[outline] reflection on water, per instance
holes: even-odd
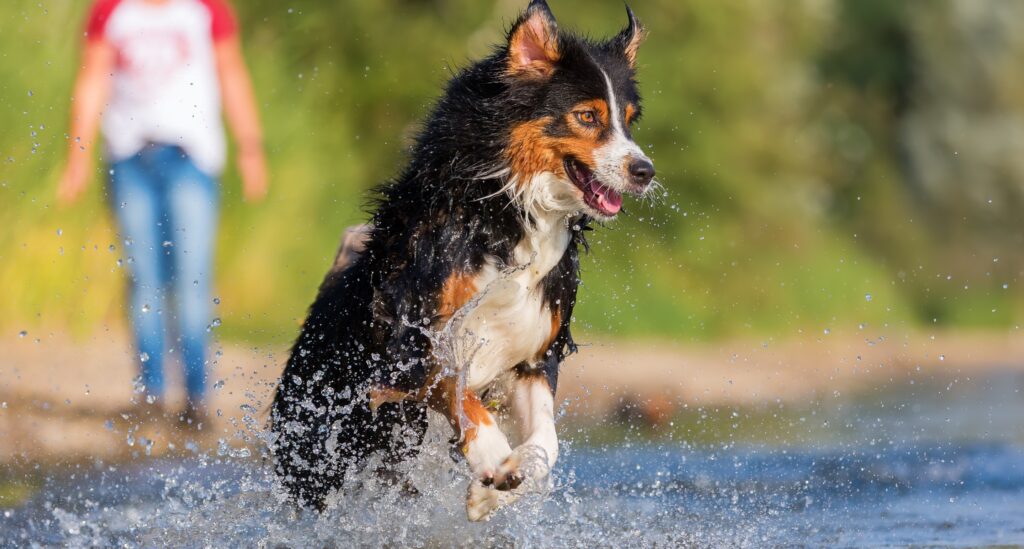
[[[1024,417],[1024,375],[1002,374],[983,378],[915,384],[815,410],[814,421],[836,425],[844,436],[812,443],[780,446],[727,443],[698,448],[680,443],[625,442],[596,448],[579,441],[568,444],[551,493],[503,510],[488,524],[470,524],[464,519],[463,492],[467,478],[448,461],[443,432],[435,433],[426,453],[410,473],[421,493],[415,497],[373,482],[342,497],[324,517],[297,512],[277,499],[268,467],[259,462],[215,456],[143,462],[121,466],[94,464],[50,477],[39,495],[22,507],[6,511],[0,522],[6,545],[23,546],[29,541],[53,545],[226,546],[230,545],[347,546],[355,545],[516,546],[706,546],[930,544],[976,545],[1024,543],[1024,439],[1020,418]]]

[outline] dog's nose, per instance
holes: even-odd
[[[628,170],[632,183],[640,187],[646,187],[651,181],[655,174],[655,169],[652,163],[646,159],[634,159],[629,163]]]

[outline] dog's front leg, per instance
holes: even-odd
[[[484,520],[497,508],[515,501],[524,491],[542,489],[541,482],[546,480],[558,457],[558,445],[554,419],[554,395],[547,377],[540,371],[519,371],[513,383],[511,398],[511,412],[520,432],[522,442],[498,467],[489,486],[479,482],[471,483],[467,502],[467,512],[471,520]]]
[[[453,428],[460,442],[460,449],[479,483],[484,486],[492,486],[498,468],[508,457],[512,451],[507,439],[498,426],[494,417],[486,408],[473,390],[466,388],[459,389],[454,378],[446,378],[440,380],[430,388],[430,394],[427,399],[431,407],[445,416]]]
[[[488,411],[474,391],[467,388],[459,390],[453,377],[441,380],[430,389],[430,395],[427,400],[433,408],[446,416],[460,440],[460,448],[475,476],[468,488],[466,508],[468,518],[473,521],[485,520],[493,510],[511,500],[509,493],[511,476],[506,474],[496,484],[496,475],[501,465],[507,462],[512,450],[504,434],[499,428],[492,414]]]
[[[524,481],[537,483],[547,478],[558,457],[558,443],[554,417],[554,393],[547,378],[543,371],[519,371],[513,386],[511,407],[513,417],[518,427],[522,442],[500,466],[495,476],[495,485],[510,485],[514,488]]]

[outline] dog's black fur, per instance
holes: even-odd
[[[562,56],[549,79],[525,78],[508,73],[509,46],[499,47],[491,56],[463,70],[451,80],[415,142],[409,163],[398,178],[377,188],[371,230],[364,252],[349,267],[327,273],[293,349],[273,402],[272,423],[276,469],[286,488],[299,503],[322,507],[326,495],[340,486],[345,471],[376,452],[391,463],[414,456],[426,429],[426,405],[420,402],[390,402],[371,412],[366,394],[370,386],[383,386],[411,392],[424,386],[434,365],[430,341],[423,330],[438,321],[439,295],[446,280],[454,273],[476,273],[489,257],[504,265],[513,265],[513,249],[528,231],[528,215],[502,191],[508,172],[500,173],[508,151],[511,127],[552,115],[556,121],[545,130],[554,137],[567,132],[563,114],[607,86],[598,64],[609,74],[619,96],[640,105],[631,65],[623,55],[629,29],[611,40],[599,43],[559,31],[558,46]],[[584,232],[592,219],[581,212],[571,221],[571,241],[557,265],[543,280],[544,301],[561,317],[558,333],[541,364],[520,366],[542,371],[554,391],[560,362],[576,349],[569,329],[579,281],[579,252],[586,247]],[[528,10],[547,9],[543,2],[534,1]]]

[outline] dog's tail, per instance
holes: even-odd
[[[333,264],[330,270],[331,273],[337,273],[342,271],[349,267],[359,256],[364,250],[373,228],[373,224],[359,224],[347,228],[344,232]]]

